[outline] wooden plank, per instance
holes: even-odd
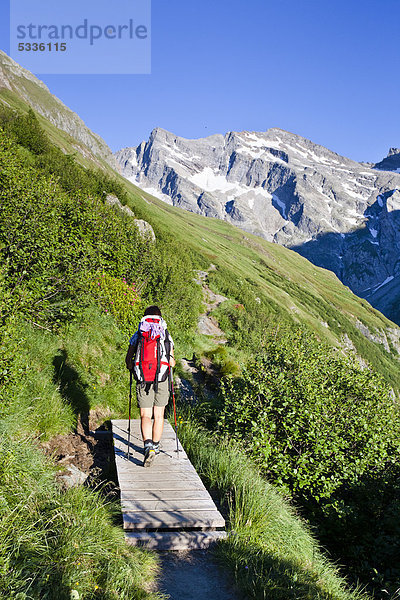
[[[169,442],[160,444],[160,449],[162,453],[171,455],[175,457],[177,454],[175,441],[171,441]],[[130,442],[130,455],[136,452],[143,455],[143,443],[141,440],[135,441]],[[127,454],[128,448],[128,444],[120,441],[113,438],[114,446],[122,456],[122,454]],[[180,444],[178,442],[179,454],[186,457],[186,453]]]
[[[123,439],[127,439],[128,435],[128,420],[113,420],[112,423],[113,430],[113,434],[117,436],[120,435]],[[131,419],[131,439],[136,438],[142,442],[142,438],[140,426],[140,419]],[[166,418],[164,421],[164,428],[162,438],[164,441],[169,439],[174,440],[176,439],[176,435],[174,430],[171,425]]]
[[[125,480],[123,486],[120,481],[120,489],[124,491],[143,490],[159,491],[174,490],[184,490],[188,491],[193,490],[206,490],[204,484],[202,484],[201,480],[192,482],[166,481],[162,481],[158,482],[154,486],[140,480],[136,481]]]
[[[167,501],[172,500],[201,500],[210,498],[210,494],[206,489],[202,490],[191,490],[171,490],[167,491],[147,490],[130,490],[132,491],[121,490],[121,502],[132,500],[142,501],[155,500]]]
[[[199,477],[195,471],[180,472],[178,476],[176,472],[170,471],[153,471],[152,467],[146,469],[142,468],[140,472],[131,476],[136,480],[138,480],[152,484],[156,487],[157,482],[166,481],[174,481],[185,482],[198,481]]]
[[[127,433],[123,433],[122,431],[119,433],[113,433],[113,438],[115,446],[121,449],[127,449],[128,443],[127,437],[128,437]],[[161,442],[161,447],[165,449],[176,450],[176,438],[165,438],[163,434]],[[139,448],[143,448],[143,442],[141,436],[136,436],[131,434],[130,442],[130,446],[132,449]],[[183,451],[183,449],[178,439],[178,448]]]
[[[180,472],[179,474],[161,471],[156,471],[150,474],[151,468],[145,470],[142,466],[142,470],[146,473],[131,473],[127,471],[119,473],[119,478],[120,488],[122,489],[126,484],[142,482],[148,489],[157,488],[159,482],[170,482],[189,487],[191,482],[196,483],[201,483],[201,481],[195,474],[189,472],[185,473]]]
[[[176,444],[163,444],[160,448],[160,453],[158,457],[164,456],[176,460],[180,460],[183,458],[188,459],[187,455],[181,446],[179,444],[179,454],[176,450]],[[143,459],[144,450],[143,443],[136,443],[130,445],[130,458],[135,457],[139,457]],[[114,440],[115,454],[127,460],[128,448],[128,444],[122,444],[119,440],[116,444]]]
[[[118,448],[115,448],[115,456],[121,461],[123,461],[127,464],[136,464],[136,459],[143,463],[144,453],[143,446],[137,449],[132,449],[131,447],[130,454],[128,462],[128,457],[127,446],[122,450]],[[159,454],[157,454],[155,458],[163,460],[166,462],[180,462],[189,461],[188,457],[184,451],[180,451],[177,453],[175,448],[171,450],[166,449],[162,448]]]
[[[204,483],[194,478],[190,479],[174,478],[155,479],[150,480],[142,479],[138,477],[130,477],[127,473],[126,477],[120,476],[119,486],[121,491],[132,490],[136,489],[141,490],[176,490],[205,489]]]
[[[157,464],[165,466],[168,465],[172,465],[177,468],[190,464],[188,457],[181,453],[179,453],[179,457],[174,453],[160,452],[160,454],[156,455],[154,461],[154,465]],[[143,466],[144,453],[143,452],[136,452],[130,453],[129,461],[126,453],[121,454],[115,453],[115,457],[119,467],[123,468],[127,467],[130,468],[136,466]]]
[[[155,455],[151,469],[157,465],[165,469],[170,468],[178,471],[182,469],[188,468],[194,472],[196,472],[188,458],[181,455],[178,459],[176,455],[161,454]],[[126,455],[115,455],[115,461],[118,469],[127,470],[133,470],[138,467],[140,471],[142,471],[144,455],[143,453],[130,455],[129,462]]]
[[[149,512],[162,511],[180,511],[180,512],[188,510],[192,511],[197,510],[215,510],[215,505],[211,499],[206,498],[204,499],[198,499],[184,500],[180,499],[170,500],[121,500],[122,512],[140,512],[145,511]]]
[[[138,546],[144,546],[150,550],[158,550],[163,551],[172,550],[176,551],[194,549],[204,549],[209,547],[210,545],[226,538],[227,535],[225,531],[197,531],[193,532],[125,532],[125,538],[128,544]]]
[[[144,471],[149,474],[151,473],[154,474],[154,478],[156,478],[160,475],[164,475],[165,477],[168,475],[172,478],[176,480],[180,479],[182,477],[189,477],[193,475],[193,471],[190,465],[184,466],[178,469],[174,469],[171,467],[165,467],[161,464],[162,465],[157,465],[154,460],[153,465],[149,468],[144,469],[142,465],[130,469],[126,468],[122,469],[117,466],[118,470],[118,474],[123,478],[129,477],[134,480],[142,477]]]
[[[176,511],[154,512],[123,512],[123,523],[124,529],[129,529],[133,530],[140,529],[177,528],[187,527],[188,528],[198,528],[196,527],[208,528],[225,527],[225,521],[216,509],[211,511],[186,511],[180,512]]]
[[[118,473],[123,476],[129,475],[133,478],[140,477],[145,473],[164,474],[169,474],[173,477],[178,478],[182,476],[189,476],[195,472],[191,464],[189,463],[183,463],[180,465],[171,465],[168,463],[159,462],[156,458],[150,468],[144,469],[142,462],[138,465],[122,465],[118,460],[116,463]]]
[[[126,462],[126,464],[136,464],[134,459],[138,459],[143,462],[144,452],[143,446],[140,449],[136,450],[135,449],[130,451],[129,462],[128,457],[127,448],[123,450],[115,449],[115,456],[121,460]],[[162,459],[166,462],[181,462],[189,460],[186,454],[182,451],[179,452],[179,456],[175,450],[170,451],[162,449],[159,454],[155,455],[157,459]]]
[[[154,461],[153,466],[157,465],[165,467],[168,465],[178,469],[187,466],[191,464],[188,458],[182,455],[178,456],[165,453],[161,453],[154,456]],[[129,468],[137,466],[141,467],[143,466],[144,452],[139,453],[131,453],[128,461],[127,455],[116,455],[116,461],[120,468]]]
[[[177,471],[187,469],[194,470],[188,458],[180,457],[178,460],[176,456],[172,457],[168,455],[159,453],[161,455],[156,455],[152,466],[152,470],[157,468],[164,469],[170,468]],[[118,469],[131,471],[138,470],[142,471],[144,454],[135,453],[130,456],[130,460],[128,461],[126,455],[121,456],[115,455],[115,461]]]

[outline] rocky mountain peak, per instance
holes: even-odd
[[[363,295],[372,301],[375,290],[391,277],[400,276],[400,229],[397,225],[398,214],[396,189],[400,188],[400,175],[377,164],[372,167],[351,160],[305,138],[278,128],[272,128],[262,132],[252,131],[230,132],[192,140],[183,138],[157,127],[148,140],[136,147],[123,149],[115,155],[126,177],[140,187],[167,202],[199,214],[226,220],[249,232],[294,249],[316,264],[333,270],[343,282],[359,295]],[[395,161],[398,154],[394,153],[386,160]]]
[[[400,173],[400,149],[395,147],[391,147],[386,158],[379,162],[374,165],[374,168],[381,170],[390,171]]]

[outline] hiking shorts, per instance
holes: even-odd
[[[168,379],[164,382],[158,382],[158,390],[156,393],[152,384],[141,383],[137,382],[136,389],[137,401],[139,408],[151,408],[154,406],[163,407],[167,406],[169,398],[169,382]]]

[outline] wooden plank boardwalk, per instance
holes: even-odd
[[[176,449],[176,440],[175,433],[169,422],[165,419],[163,436],[160,445],[160,453],[149,468],[143,468],[143,444],[140,429],[140,419],[131,420],[130,460],[127,459],[128,420],[112,420],[112,426],[115,460],[121,496],[121,505],[126,541],[131,544],[145,545],[149,548],[161,550],[175,550],[205,548],[211,543],[226,536],[224,520],[178,440],[179,458]]]

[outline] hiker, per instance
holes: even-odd
[[[136,392],[138,405],[140,409],[141,429],[144,445],[144,459],[143,466],[147,467],[151,465],[155,457],[160,451],[159,445],[163,430],[164,422],[164,412],[169,399],[171,368],[175,366],[174,351],[174,343],[167,329],[167,325],[162,317],[160,307],[152,305],[147,308],[136,332],[131,338],[125,361],[128,369],[133,372],[136,382]]]

